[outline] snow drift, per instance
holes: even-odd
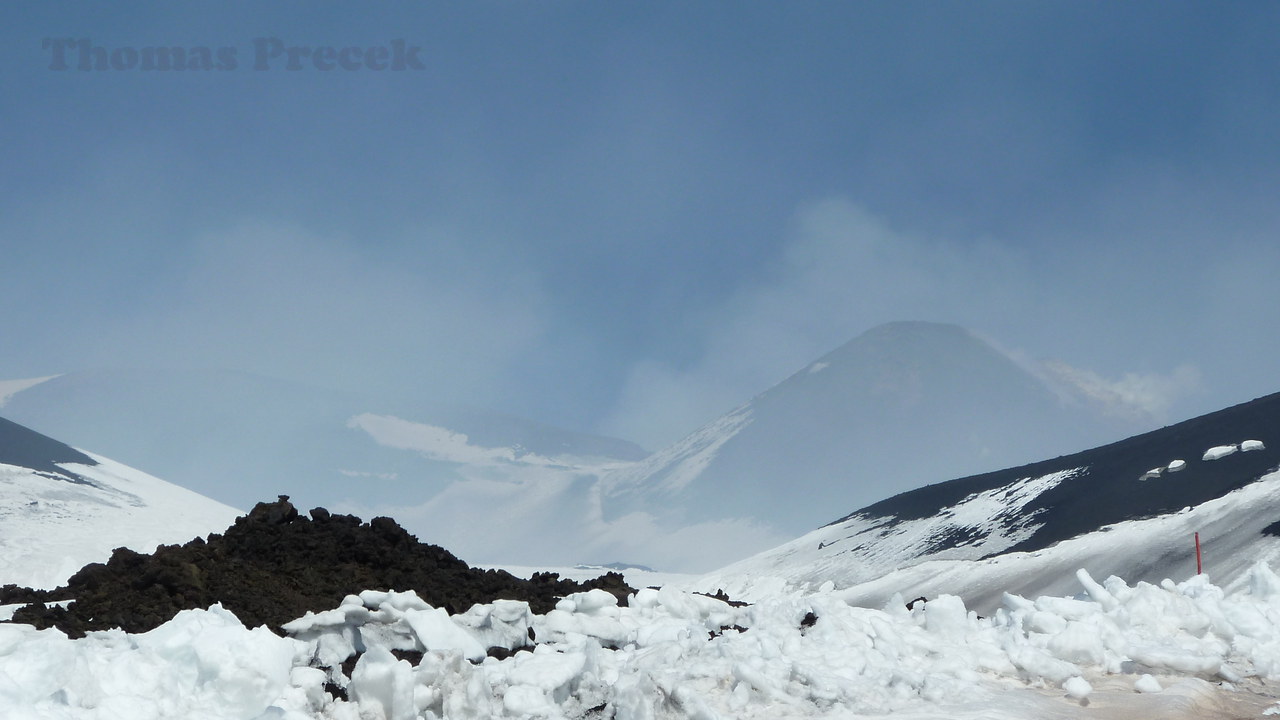
[[[1104,717],[1217,718],[1257,716],[1276,707],[1270,684],[1280,680],[1280,577],[1259,563],[1240,592],[1226,592],[1201,575],[1181,583],[1129,584],[1115,577],[1099,582],[1083,571],[1075,575],[1083,594],[1073,597],[1007,595],[992,616],[980,617],[955,596],[941,596],[908,609],[896,598],[882,609],[855,608],[830,591],[778,595],[746,607],[670,589],[641,589],[620,606],[615,596],[596,590],[567,596],[550,612],[534,615],[523,602],[477,605],[465,613],[449,615],[409,593],[367,592],[345,598],[338,607],[289,622],[286,637],[245,627],[226,609],[188,610],[147,634],[101,631],[75,641],[56,631],[0,624],[0,718],[165,718],[335,720],[522,717],[619,718],[846,718],[852,716],[1008,720],[1032,717]],[[480,659],[485,646],[507,647],[515,652]]]

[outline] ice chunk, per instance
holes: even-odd
[[[517,717],[540,717],[559,716],[560,713],[547,697],[545,692],[537,687],[525,685],[517,685],[508,688],[503,699],[504,709],[511,715]]]
[[[352,673],[349,691],[352,700],[370,712],[361,714],[367,717],[379,717],[388,720],[412,720],[417,716],[414,700],[412,667],[408,662],[396,659],[387,648],[377,647],[365,653],[357,663]]]
[[[1086,570],[1082,568],[1077,570],[1077,579],[1085,589],[1090,598],[1101,606],[1104,610],[1109,611],[1114,610],[1118,605],[1118,601],[1105,588],[1098,584]]]
[[[583,593],[577,593],[570,596],[576,605],[577,612],[592,614],[607,608],[616,608],[618,603],[617,599],[613,594],[601,589],[593,589]]]
[[[542,644],[532,653],[523,653],[516,658],[516,666],[509,676],[513,686],[517,685],[535,687],[547,692],[553,692],[565,688],[577,680],[586,667],[586,657],[583,651],[571,650],[557,652]]]
[[[1066,629],[1068,622],[1060,616],[1051,612],[1031,611],[1024,620],[1023,626],[1026,630],[1050,635],[1054,635]]]
[[[486,650],[477,639],[451,620],[447,612],[441,608],[432,608],[428,610],[407,610],[404,614],[404,619],[412,629],[417,638],[428,651],[458,650],[468,659],[479,660],[486,656]]]
[[[1105,659],[1105,648],[1102,638],[1095,628],[1085,623],[1072,621],[1067,623],[1066,627],[1050,639],[1047,649],[1057,657],[1066,661],[1081,664],[1101,665]]]
[[[490,604],[477,604],[464,613],[452,617],[452,621],[465,629],[485,647],[503,647],[512,650],[529,645],[528,631],[533,618],[527,602],[499,599]]]
[[[1093,688],[1083,677],[1078,676],[1074,676],[1063,682],[1062,689],[1071,697],[1077,699],[1084,699],[1092,692]]]
[[[1175,459],[1168,464],[1167,469],[1168,472],[1177,472],[1183,470],[1186,466],[1185,460],[1179,459]]]
[[[1263,442],[1258,440],[1246,440],[1240,444],[1240,450],[1244,452],[1262,450],[1266,448]]]
[[[1134,686],[1135,691],[1141,693],[1157,693],[1162,692],[1163,688],[1159,682],[1150,674],[1143,674],[1135,681]]]
[[[960,597],[949,595],[942,595],[937,598],[925,604],[924,612],[926,628],[932,633],[936,633],[948,638],[960,638],[965,634],[968,617],[967,609]]]

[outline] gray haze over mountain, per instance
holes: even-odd
[[[1074,376],[1033,373],[960,326],[902,321],[874,328],[801,369],[708,425],[652,455],[627,441],[575,433],[497,413],[390,404],[244,373],[200,371],[99,371],[54,377],[12,394],[0,413],[80,447],[93,448],[218,500],[243,508],[288,493],[300,507],[319,505],[364,516],[388,514],[430,542],[440,543],[475,561],[531,564],[627,561],[673,570],[707,570],[784,541],[857,508],[914,487],[1083,449],[1155,426],[1139,405],[1084,392]]]
[[[27,2],[0,26],[4,164],[0,166],[0,377],[23,378],[109,367],[226,368],[388,399],[494,408],[575,430],[627,438],[656,451],[867,329],[890,320],[918,318],[958,323],[1033,361],[1053,359],[1093,372],[1099,392],[1139,397],[1173,421],[1273,391],[1280,344],[1280,202],[1280,49],[1269,29],[1280,25],[1280,4],[1254,1],[830,2],[446,2],[431,0],[315,4],[314,0],[196,3]],[[252,40],[264,36],[301,48],[383,46],[397,38],[422,49],[421,71],[251,69]],[[77,38],[105,53],[151,47],[237,49],[241,65],[234,71],[51,68],[51,38]]]
[[[562,430],[548,425],[478,409],[404,407],[300,383],[231,371],[130,369],[81,372],[55,377],[13,394],[0,408],[5,416],[82,448],[101,448],[119,460],[233,506],[246,509],[277,494],[290,494],[299,505],[339,507],[348,504],[409,503],[425,501],[458,479],[457,463],[381,446],[350,422],[358,414],[376,411],[446,426],[480,446],[521,448],[528,452],[635,460],[647,455],[639,447],[624,441]]]
[[[961,327],[937,323],[901,322],[876,327],[824,356],[681,443],[641,464],[645,472],[621,471],[613,487],[622,507],[631,507],[630,500],[680,508],[689,518],[754,517],[788,533],[800,534],[858,508],[907,489],[1077,451],[1154,427],[1154,421],[1136,410],[1122,415],[1069,385],[1048,383]]]

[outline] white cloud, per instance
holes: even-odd
[[[344,389],[479,404],[492,401],[501,378],[540,340],[548,310],[537,278],[516,265],[488,261],[483,252],[469,252],[443,234],[422,233],[422,248],[414,248],[415,266],[402,262],[392,243],[379,254],[377,242],[319,235],[293,226],[245,222],[222,232],[209,232],[195,240],[183,271],[159,280],[145,313],[114,319],[90,352],[106,356],[105,362],[237,369]]]
[[[507,565],[571,565],[579,563],[635,562],[670,572],[706,572],[790,538],[754,520],[732,518],[688,524],[663,521],[641,511],[607,519],[602,511],[600,491],[595,474],[572,468],[509,464],[489,467],[488,477],[477,467],[463,467],[460,478],[426,502],[414,505],[364,505],[348,502],[330,508],[368,518],[381,514],[390,515],[425,542],[443,545],[468,562]]]
[[[59,377],[56,375],[35,378],[7,380],[0,381],[0,407],[3,407],[15,394],[44,382]]]
[[[1117,417],[1142,422],[1167,422],[1170,418],[1170,411],[1180,399],[1201,389],[1201,374],[1195,366],[1182,365],[1165,374],[1153,373],[1126,373],[1118,379],[1109,380],[1092,371],[1073,367],[1061,361],[1051,361],[1043,364],[1049,378],[1058,382]]]
[[[701,357],[689,366],[675,367],[650,360],[636,361],[625,383],[615,410],[604,429],[655,448],[670,442],[782,380],[820,356],[867,329],[883,322],[918,319],[951,322],[969,326],[996,321],[1022,308],[1036,293],[1018,253],[992,243],[977,241],[961,245],[928,240],[899,231],[861,207],[835,197],[810,204],[798,212],[779,267],[768,280],[741,290],[710,315],[708,336]]]

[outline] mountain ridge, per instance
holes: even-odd
[[[851,602],[875,605],[898,591],[911,596],[947,592],[989,610],[1000,602],[995,590],[1050,594],[1067,591],[1071,574],[1081,567],[1100,578],[1112,573],[1133,581],[1153,582],[1195,574],[1192,535],[1200,532],[1221,580],[1234,583],[1256,558],[1280,559],[1280,540],[1266,532],[1280,517],[1280,392],[1088,450],[914,489],[856,510],[797,539],[727,566],[705,580],[750,594],[750,586],[773,583],[811,586],[831,580]]]
[[[630,468],[609,478],[608,490],[623,509],[650,508],[672,503],[706,510],[700,515],[751,516],[798,535],[832,519],[822,508],[832,505],[858,506],[928,482],[997,469],[1084,448],[1137,429],[1079,403],[1064,401],[1062,393],[968,330],[949,324],[908,321],[879,325],[826,354],[652,458],[647,476]],[[825,498],[821,508],[807,499],[812,496]]]

